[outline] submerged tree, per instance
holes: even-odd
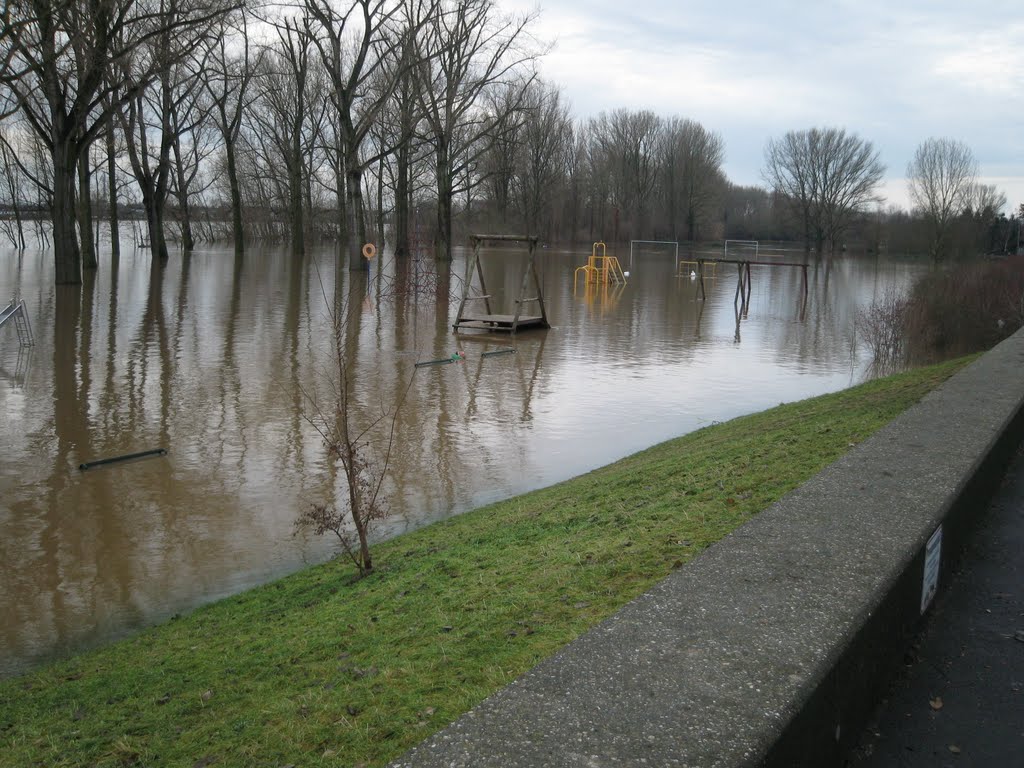
[[[241,187],[237,162],[237,157],[244,112],[248,105],[249,89],[257,65],[251,60],[245,13],[238,18],[241,49],[237,51],[230,50],[227,43],[230,26],[227,19],[223,20],[204,72],[204,86],[212,102],[212,116],[223,145],[226,178],[231,215],[232,236],[236,257],[244,254],[244,235]]]
[[[409,53],[414,50],[410,42],[436,11],[438,0],[409,0],[406,4],[389,3],[384,0],[352,0],[338,8],[327,0],[304,0],[304,6],[315,31],[312,39],[330,86],[330,99],[336,144],[335,171],[341,241],[348,241],[350,264],[360,264],[359,249],[366,240],[366,221],[363,194],[363,177],[366,169],[397,148],[378,144],[370,151],[366,151],[367,137],[379,119],[392,94],[416,63]],[[410,140],[412,135],[400,131],[395,138],[398,143]]]
[[[615,212],[614,238],[618,239],[619,214],[624,216],[629,238],[638,238],[647,230],[658,177],[657,143],[662,129],[662,119],[650,110],[634,111],[621,108],[599,115],[589,123],[590,140],[594,146],[592,153],[595,163],[591,170],[592,175],[600,174],[606,176],[608,193],[607,200]]]
[[[149,60],[151,73],[167,62],[148,58],[143,49],[160,36],[167,38],[166,50],[180,56],[191,50],[191,34],[228,12],[230,1],[176,0],[174,14],[168,14],[166,0],[106,0],[98,3],[81,0],[10,0],[0,16],[0,80],[6,100],[0,114],[19,112],[47,147],[52,165],[51,211],[56,283],[81,283],[81,252],[76,225],[76,176],[81,160],[100,133],[108,127],[111,111],[134,99],[149,78],[136,76],[130,84],[124,81],[131,59],[138,66]]]
[[[139,50],[140,55],[121,64],[121,73],[126,89],[135,94],[124,106],[119,116],[131,169],[139,188],[146,217],[149,244],[154,258],[165,262],[168,258],[166,221],[169,198],[176,185],[180,212],[184,215],[181,238],[187,251],[193,247],[190,222],[188,216],[188,191],[194,171],[186,167],[190,161],[183,149],[183,139],[187,137],[190,146],[194,149],[197,126],[208,108],[201,103],[203,97],[201,72],[205,65],[206,36],[210,25],[195,30],[190,51],[184,55],[175,49],[176,42],[171,30],[181,22],[177,6],[172,3],[158,14],[162,31]]]
[[[256,184],[273,188],[272,199],[285,205],[285,220],[293,255],[304,255],[311,212],[308,205],[311,163],[320,157],[315,148],[320,142],[318,101],[322,95],[316,86],[322,86],[322,68],[316,66],[309,17],[286,18],[276,26],[276,40],[262,51],[256,76],[256,94],[246,114],[247,125],[246,137],[250,151],[248,160]]]
[[[870,142],[838,128],[814,128],[808,130],[788,132],[782,139],[770,139],[766,147],[764,177],[775,193],[790,201],[801,222],[807,251],[813,246],[820,254],[827,245],[830,252],[835,250],[856,216],[878,201],[878,187],[886,170],[878,152]]]
[[[925,218],[929,233],[929,253],[937,264],[946,254],[950,231],[954,220],[969,204],[978,172],[977,162],[970,148],[962,142],[946,138],[930,138],[919,146],[907,168],[908,185],[911,201]]]
[[[559,186],[566,178],[568,159],[573,147],[573,130],[568,108],[561,99],[559,90],[537,80],[527,93],[521,139],[516,150],[512,191],[528,235],[550,237],[550,225],[546,229],[542,223],[546,215],[549,223],[554,216],[553,207]]]
[[[435,246],[437,258],[451,259],[453,198],[480,180],[473,172],[477,162],[487,150],[498,126],[505,124],[508,109],[518,108],[522,97],[535,76],[531,65],[539,53],[529,46],[528,29],[535,16],[506,17],[498,15],[492,0],[452,0],[431,16],[418,39],[416,93],[427,128],[425,134],[433,149],[437,202],[437,226]],[[488,89],[514,84],[517,96],[502,100],[502,111],[494,114],[486,109],[483,98]]]
[[[710,221],[712,211],[717,209],[724,193],[725,181],[721,168],[724,158],[724,142],[719,135],[708,130],[697,121],[675,117],[665,122],[662,137],[662,174],[661,189],[670,228],[670,236],[674,239],[696,240],[704,225]]]

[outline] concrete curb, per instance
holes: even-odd
[[[899,662],[906,643],[921,621],[927,545],[941,525],[937,583],[940,589],[953,560],[988,501],[1024,431],[1024,334],[1022,330],[995,348],[824,471],[595,628],[396,761],[393,767],[420,766],[816,766],[840,764]]]

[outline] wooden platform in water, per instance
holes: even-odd
[[[543,316],[522,315],[516,320],[515,316],[510,314],[475,314],[461,317],[453,326],[453,330],[475,329],[493,331],[515,332],[521,330],[536,328],[549,328],[550,326]]]

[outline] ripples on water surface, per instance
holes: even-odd
[[[308,420],[306,395],[325,403],[332,344],[326,297],[340,297],[354,309],[346,332],[357,383],[357,410],[367,418],[391,407],[406,386],[392,467],[394,515],[379,535],[390,535],[500,498],[569,478],[642,448],[711,423],[858,383],[867,367],[853,330],[856,311],[889,286],[907,284],[915,268],[901,262],[850,259],[810,268],[808,305],[802,310],[799,269],[754,267],[749,315],[736,322],[734,267],[722,266],[701,302],[696,281],[675,276],[673,259],[657,253],[639,254],[626,287],[575,292],[572,271],[586,260],[586,252],[543,250],[539,267],[552,330],[466,340],[451,333],[466,264],[463,253],[439,276],[433,263],[374,261],[384,274],[335,271],[329,250],[298,262],[279,250],[262,249],[237,262],[230,250],[200,251],[185,259],[178,255],[152,277],[146,252],[123,256],[119,270],[103,263],[92,285],[54,288],[51,254],[0,252],[0,298],[18,294],[27,301],[37,344],[20,351],[14,327],[0,328],[0,616],[0,676],[15,673],[46,657],[99,643],[329,556],[329,541],[293,537],[293,520],[303,505],[328,498],[340,482]],[[522,255],[504,251],[485,259],[485,275],[498,311],[510,311],[522,278]],[[81,472],[80,462],[163,446],[168,456]],[[459,348],[468,356],[462,363],[414,368],[414,362],[448,357]],[[516,354],[479,356],[512,345]]]

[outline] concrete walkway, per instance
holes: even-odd
[[[946,592],[939,596],[925,628],[906,657],[907,665],[849,759],[848,768],[915,768],[1024,766],[1024,450],[1017,456]]]
[[[842,765],[900,665],[905,650],[948,583],[958,555],[977,527],[1024,434],[1024,329],[977,360],[845,456],[577,640],[394,762],[395,768],[497,768],[637,766],[811,768]],[[1024,766],[1024,760],[985,766]]]

